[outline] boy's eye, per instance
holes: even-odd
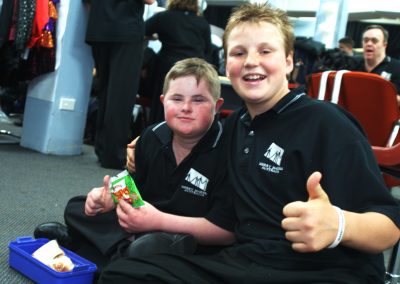
[[[177,96],[173,96],[172,95],[171,100],[176,101],[180,101],[183,99],[181,97]]]
[[[245,53],[241,51],[236,50],[238,51],[233,51],[231,52],[231,56],[241,56]]]
[[[195,96],[193,99],[194,102],[202,102],[206,100],[201,96]]]
[[[268,54],[271,52],[269,50],[265,49],[263,51],[262,49],[260,53],[263,54]]]

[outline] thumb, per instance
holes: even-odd
[[[111,194],[110,189],[110,177],[111,176],[108,175],[104,176],[103,180],[103,184],[102,199],[104,203],[107,199],[108,195],[110,195]]]
[[[104,175],[103,181],[104,189],[108,191],[109,190],[110,182],[110,177],[111,176],[107,175],[105,177]]]
[[[319,172],[315,172],[310,175],[310,176],[307,181],[307,189],[309,196],[309,200],[320,199],[329,200],[328,196],[322,188],[320,184],[321,179],[323,175]]]

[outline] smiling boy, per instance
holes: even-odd
[[[57,239],[62,245],[97,263],[99,272],[105,263],[125,255],[140,256],[161,252],[190,253],[196,252],[201,253],[231,244],[235,239],[232,232],[234,223],[230,214],[230,193],[224,187],[218,186],[225,177],[226,171],[225,156],[221,141],[223,131],[222,124],[215,117],[224,100],[220,96],[220,85],[218,75],[214,67],[202,59],[192,58],[177,62],[166,76],[161,100],[164,106],[166,121],[146,128],[137,142],[136,149],[136,170],[134,180],[145,202],[145,206],[134,208],[123,200],[115,207],[109,191],[109,176],[105,176],[103,187],[94,188],[85,196],[74,197],[68,203],[65,210],[65,219],[66,227],[58,223],[46,223],[38,226],[34,236]]]
[[[235,10],[229,19],[224,35],[227,74],[236,92],[245,101],[245,107],[229,116],[225,125],[228,176],[232,189],[234,209],[236,244],[210,256],[160,254],[150,257],[121,259],[107,267],[100,279],[100,283],[319,283],[365,284],[383,283],[384,269],[382,251],[394,245],[400,235],[399,206],[386,188],[369,144],[358,123],[346,112],[335,105],[311,99],[301,89],[289,91],[287,77],[293,67],[293,29],[285,12],[266,4],[244,4]],[[120,265],[132,268],[129,272],[119,270]]]

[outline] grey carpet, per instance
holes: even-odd
[[[73,196],[86,194],[92,188],[102,185],[103,176],[107,174],[114,175],[120,171],[101,168],[97,162],[93,147],[84,144],[82,154],[77,156],[65,156],[47,155],[21,147],[18,143],[8,144],[3,142],[15,142],[13,138],[0,134],[0,222],[1,226],[0,235],[1,244],[0,251],[0,283],[31,283],[28,279],[9,267],[8,260],[9,251],[8,244],[20,236],[33,236],[34,228],[41,223],[51,221],[63,222],[63,210],[68,200]],[[21,129],[11,125],[0,123],[0,129],[7,129],[18,135],[21,133]]]

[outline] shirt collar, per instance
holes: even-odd
[[[299,98],[305,95],[305,86],[301,86],[289,92],[289,93],[284,96],[269,110],[256,116],[255,119],[258,117],[263,117],[267,115],[283,113],[282,112],[291,105],[297,102]],[[250,115],[247,110],[248,109],[244,109],[243,112],[244,113],[240,116],[240,120],[247,125],[250,125],[251,121],[252,121]]]
[[[210,128],[205,135],[201,139],[198,144],[194,147],[193,151],[199,149],[216,148],[222,137],[223,129],[221,122],[216,118],[215,118]],[[152,130],[164,146],[172,143],[172,132],[165,121],[164,121],[152,127]]]

